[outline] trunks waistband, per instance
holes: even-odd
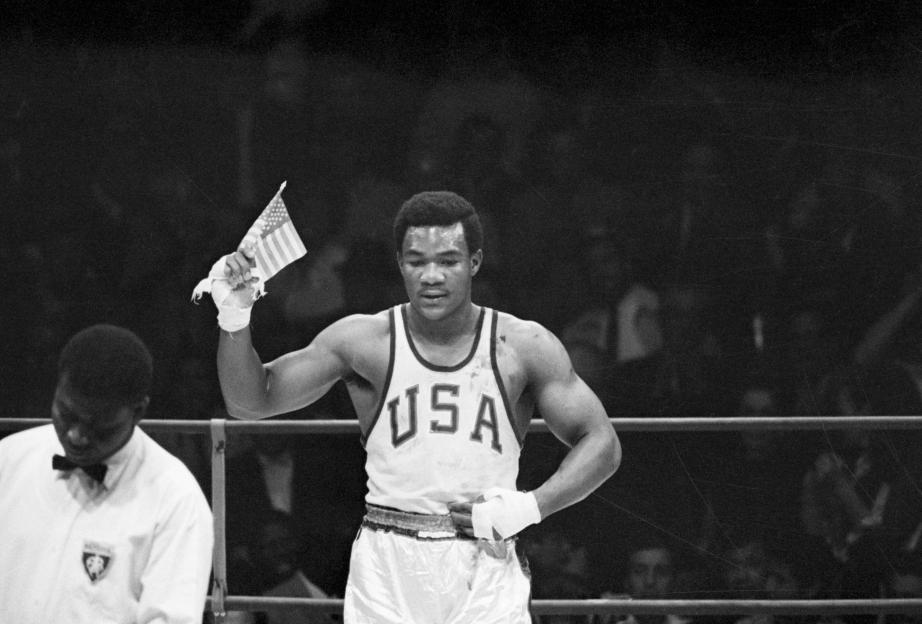
[[[375,530],[390,531],[400,534],[420,539],[472,539],[457,530],[449,514],[435,515],[407,512],[395,509],[366,504],[366,513],[363,519],[362,526]]]

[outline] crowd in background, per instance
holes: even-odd
[[[540,76],[522,72],[499,48],[472,44],[438,75],[418,74],[386,59],[376,66],[344,55],[311,53],[301,40],[290,37],[253,56],[193,49],[10,46],[0,131],[0,193],[6,206],[0,253],[5,272],[0,408],[6,417],[48,417],[57,350],[69,334],[92,322],[113,321],[137,330],[154,352],[157,377],[150,418],[203,419],[225,416],[214,367],[218,331],[212,306],[190,302],[191,291],[217,257],[233,248],[283,180],[285,201],[310,253],[274,278],[252,314],[255,339],[264,361],[304,344],[334,317],[382,309],[403,299],[389,227],[398,204],[420,189],[446,188],[466,196],[480,211],[486,230],[484,268],[475,281],[474,301],[541,322],[561,338],[577,369],[615,417],[922,414],[919,299],[922,295],[920,176],[918,68],[882,75],[772,77],[701,66],[666,45],[642,66],[617,47],[592,51],[591,76],[579,73],[586,54],[576,42],[553,72]],[[532,565],[535,598],[623,595],[682,598],[922,596],[918,545],[922,532],[918,431],[623,432],[623,468],[589,500],[525,532],[521,541]],[[311,595],[342,595],[348,549],[362,514],[362,451],[358,438],[256,437],[230,440],[228,476],[230,591],[247,594],[277,591],[300,569]],[[563,448],[550,435],[536,433],[527,439],[520,486],[541,482]],[[209,451],[201,436],[159,435],[209,487]],[[320,403],[285,418],[353,419],[348,399],[338,385]],[[267,486],[263,474],[294,478],[287,496]]]

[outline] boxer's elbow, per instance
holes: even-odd
[[[615,474],[621,465],[623,454],[622,446],[619,437],[613,427],[609,425],[608,427],[603,428],[603,434],[604,440],[602,457],[601,461],[606,479]]]

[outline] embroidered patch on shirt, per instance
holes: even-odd
[[[97,542],[85,541],[82,555],[83,567],[89,578],[93,583],[102,578],[111,566],[113,554],[113,548]]]

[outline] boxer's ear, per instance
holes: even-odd
[[[471,273],[472,277],[476,275],[480,268],[482,264],[483,257],[483,253],[481,249],[479,249],[471,255],[470,260]]]

